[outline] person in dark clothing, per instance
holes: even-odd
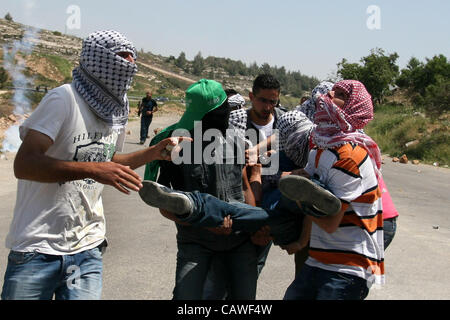
[[[171,136],[179,129],[187,130],[194,138],[197,130],[202,137],[211,130],[216,130],[215,140],[216,146],[214,153],[218,156],[210,163],[206,157],[210,142],[197,140],[200,149],[196,150],[195,144],[183,147],[183,153],[189,154],[189,159],[179,164],[158,161],[147,164],[144,180],[158,181],[162,185],[187,192],[203,192],[226,202],[245,202],[243,179],[244,158],[240,165],[237,160],[225,151],[230,142],[225,139],[230,111],[226,94],[221,84],[212,80],[202,79],[186,90],[186,110],[179,122],[165,129],[152,139],[152,145],[163,139]],[[184,223],[176,217],[177,212],[164,210],[160,212],[166,217],[176,222],[177,234],[177,254],[175,283],[173,294],[173,300],[198,300],[203,298],[204,285],[213,261],[220,261],[227,271],[226,281],[229,285],[229,298],[236,300],[253,300],[256,296],[257,270],[257,251],[250,238],[250,233],[240,232],[221,233],[217,228],[203,228]],[[141,197],[147,198],[147,194],[143,193]],[[196,160],[196,154],[202,157]]]
[[[141,121],[140,140],[140,144],[144,144],[148,137],[148,133],[149,127],[152,121],[153,114],[158,111],[157,103],[152,97],[152,92],[147,92],[140,105],[139,112],[137,113],[141,115]]]

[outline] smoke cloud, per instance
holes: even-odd
[[[11,76],[14,89],[14,94],[12,99],[14,106],[14,113],[18,119],[18,123],[10,127],[5,133],[5,138],[3,142],[2,152],[15,152],[19,149],[21,142],[19,135],[19,126],[24,122],[24,115],[32,111],[31,104],[26,94],[27,89],[33,88],[34,79],[31,77],[27,77],[24,73],[26,66],[26,57],[32,53],[33,49],[39,38],[39,30],[34,28],[28,28],[25,32],[21,40],[16,40],[10,45],[3,45],[4,58],[4,68]]]

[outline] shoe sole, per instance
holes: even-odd
[[[290,175],[292,176],[283,177],[279,182],[279,188],[281,193],[288,198],[294,201],[305,202],[311,204],[314,208],[328,216],[332,216],[340,212],[341,208],[341,201],[335,196],[332,193],[316,184],[306,177]]]
[[[159,185],[152,181],[142,181],[143,187],[139,190],[139,194],[141,198],[144,202],[150,206],[156,207],[179,215],[188,212],[190,209],[191,204],[187,197],[180,194],[174,193],[169,193],[161,189]]]

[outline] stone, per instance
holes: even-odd
[[[415,165],[417,165],[421,162],[418,160],[412,160],[412,163]]]
[[[400,159],[397,157],[393,157],[392,162],[399,162]]]
[[[399,160],[399,162],[403,164],[407,164],[408,163],[408,159],[406,155],[405,154],[401,156]]]

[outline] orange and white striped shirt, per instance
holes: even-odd
[[[311,233],[309,257],[306,263],[311,266],[333,271],[354,275],[365,279],[372,283],[384,284],[384,260],[383,225],[381,193],[371,159],[365,149],[359,146],[348,143],[334,149],[315,149],[311,150],[308,163],[305,169],[311,176],[325,184],[330,191],[344,203],[349,204],[337,230],[330,234],[323,230],[313,222]]]

